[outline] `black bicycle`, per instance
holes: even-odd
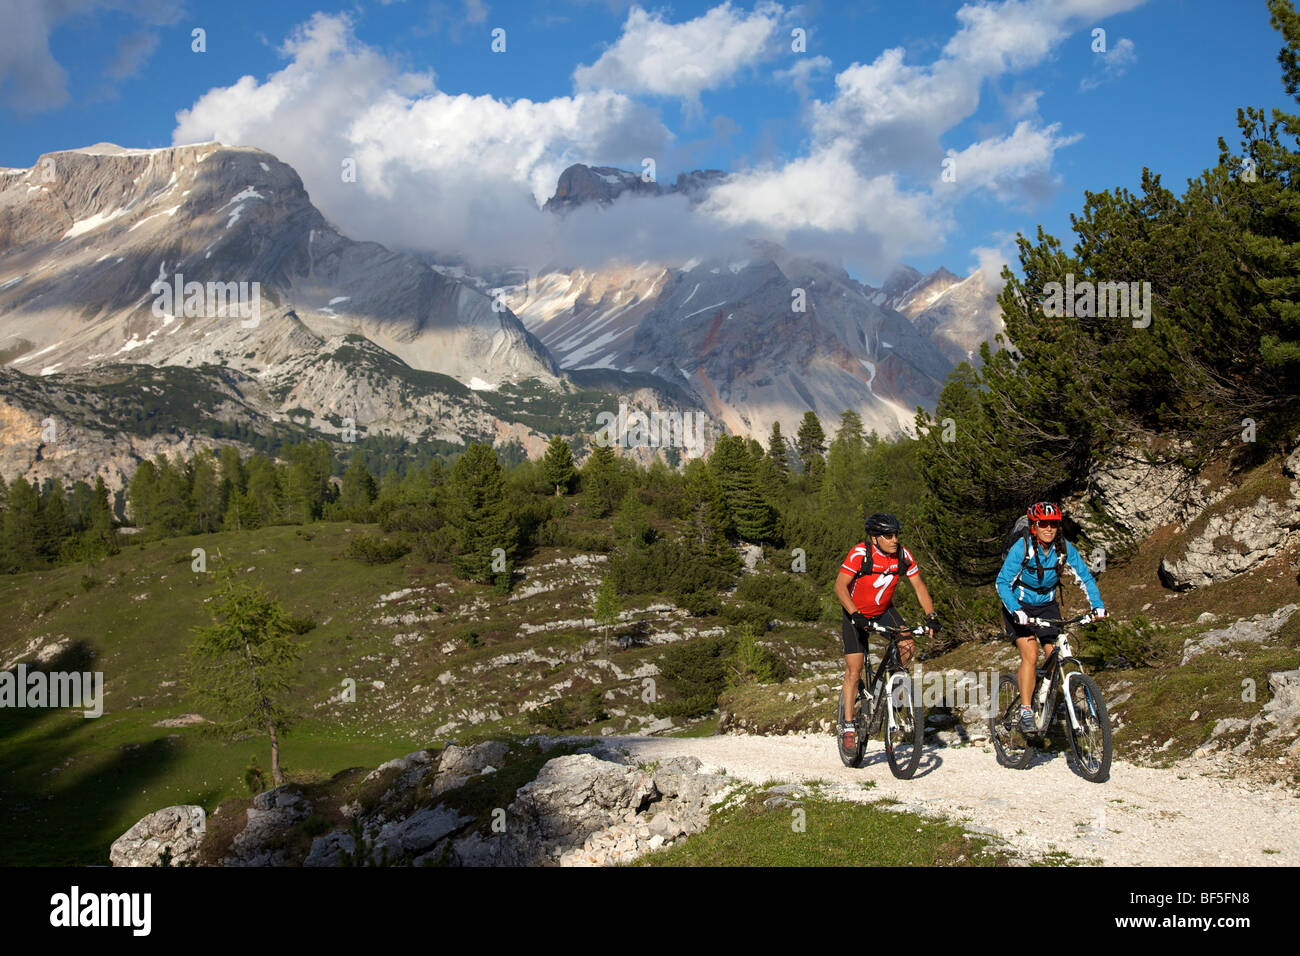
[[[838,728],[844,723],[844,702],[841,692],[837,705],[836,727],[837,745],[842,762],[849,767],[861,767],[868,740],[882,729],[887,758],[893,774],[902,780],[913,776],[921,760],[925,721],[919,689],[901,663],[898,647],[899,640],[925,634],[925,625],[899,628],[870,622],[870,628],[889,637],[888,644],[874,675],[865,667],[866,685],[859,679],[853,717],[857,742],[854,748],[846,748]]]
[[[1061,711],[1075,765],[1080,775],[1091,782],[1104,782],[1108,777],[1112,754],[1111,727],[1104,698],[1096,682],[1083,672],[1081,663],[1073,656],[1066,627],[1092,621],[1091,614],[1083,614],[1069,620],[1030,619],[1030,626],[1056,626],[1062,628],[1051,654],[1036,672],[1036,682],[1032,698],[1036,731],[1026,735],[1020,728],[1020,694],[1017,676],[1008,674],[1000,676],[996,703],[990,714],[990,731],[998,763],[1014,769],[1024,769],[1029,765],[1049,726],[1058,713],[1057,698],[1064,689]]]

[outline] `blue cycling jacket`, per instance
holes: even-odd
[[[996,587],[1003,604],[1013,614],[1024,606],[1035,608],[1047,604],[1056,597],[1060,581],[1056,570],[1057,556],[1054,547],[1044,546],[1034,538],[1030,545],[1038,550],[1038,563],[1031,554],[1028,565],[1021,574],[1026,551],[1023,541],[1017,541],[1010,549],[996,578]],[[1086,591],[1090,608],[1105,608],[1094,577],[1075,547],[1066,541],[1066,566],[1078,585]],[[1022,582],[1043,589],[1053,589],[1040,592],[1021,586]],[[1013,589],[1013,582],[1019,573],[1020,580]],[[1036,563],[1043,565],[1040,575]]]

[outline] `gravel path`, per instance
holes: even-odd
[[[996,835],[1029,857],[1062,850],[1077,859],[1113,865],[1300,865],[1300,801],[1294,791],[1245,789],[1233,782],[1209,776],[1193,762],[1170,769],[1145,768],[1116,760],[1107,783],[1091,784],[1073,773],[1064,755],[1040,754],[1025,772],[999,767],[992,750],[977,745],[952,748],[927,747],[916,777],[906,782],[892,777],[880,741],[872,740],[862,769],[843,767],[830,735],[769,737],[728,735],[708,738],[602,737],[642,762],[682,755],[697,756],[708,769],[722,768],[732,776],[753,783],[826,781],[828,797],[866,802],[888,797],[901,801],[900,809],[962,822],[970,832]],[[876,783],[869,791],[861,786],[866,780]]]

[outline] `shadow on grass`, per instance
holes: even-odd
[[[110,832],[124,805],[152,782],[163,776],[174,757],[174,748],[166,737],[136,745],[126,745],[106,761],[95,759],[103,752],[88,739],[96,721],[84,717],[82,710],[47,708],[0,708],[0,865],[68,865],[107,864],[110,842],[121,834]],[[86,644],[75,644],[28,673],[85,672],[93,668],[94,653]],[[77,759],[95,761],[94,768],[82,772]],[[64,786],[65,773],[76,779]]]
[[[93,665],[96,658],[93,648],[85,642],[76,642],[58,653],[45,663],[20,663],[2,673],[10,676],[2,678],[15,689],[15,706],[0,706],[0,743],[8,738],[20,735],[35,725],[57,713],[60,708],[48,706],[16,706],[17,696],[27,697],[26,688],[19,688],[20,676],[29,689],[32,676],[36,674],[45,675],[45,698],[47,704],[53,691],[49,678],[51,674],[85,674],[93,671]],[[83,695],[93,692],[93,686],[83,688]],[[83,709],[91,709],[88,704]]]

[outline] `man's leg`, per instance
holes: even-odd
[[[867,649],[861,635],[848,614],[844,613],[842,619],[842,641],[846,666],[844,682],[842,688],[842,697],[845,708],[844,712],[846,720],[851,720],[858,682],[861,676]]]
[[[846,670],[842,690],[845,719],[847,721],[852,719],[854,705],[856,701],[857,686],[863,669],[865,657],[865,653],[845,654]]]

